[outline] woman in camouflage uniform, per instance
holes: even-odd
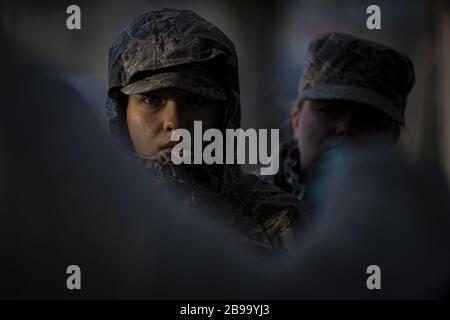
[[[202,120],[204,128],[235,129],[240,126],[240,102],[237,57],[234,46],[230,39],[214,25],[189,10],[160,9],[138,16],[120,33],[110,50],[109,59],[109,86],[107,102],[108,113],[112,132],[133,148],[139,165],[151,172],[165,186],[175,186],[177,190],[182,189],[185,204],[197,207],[211,205],[208,215],[215,215],[230,233],[238,233],[249,246],[270,250],[279,247],[290,247],[293,239],[292,227],[294,223],[303,224],[305,217],[305,207],[292,196],[252,175],[247,175],[236,165],[186,165],[174,165],[170,158],[170,151],[174,144],[170,142],[172,130],[182,127],[192,132],[194,120]]]

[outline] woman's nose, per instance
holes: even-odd
[[[179,103],[175,100],[169,100],[168,99],[164,108],[164,122],[163,126],[165,131],[172,131],[177,129],[180,125]]]

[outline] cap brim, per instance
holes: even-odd
[[[394,106],[385,98],[377,93],[365,88],[355,86],[341,85],[335,85],[323,84],[304,90],[301,94],[300,99],[315,100],[342,100],[355,102],[367,105],[377,109],[385,114],[397,122],[403,125],[404,123],[404,115],[399,108]]]
[[[177,88],[203,96],[208,98],[220,100],[226,100],[226,95],[223,89],[212,79],[203,74],[190,70],[178,70],[180,71],[169,72],[165,72],[153,75],[137,81],[125,86],[120,90],[127,95],[136,94],[141,94],[147,92],[165,88]]]

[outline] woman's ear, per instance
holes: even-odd
[[[298,139],[300,130],[300,122],[301,112],[301,108],[299,103],[298,103],[296,104],[295,104],[292,110],[291,116],[292,126],[294,137],[294,138]]]

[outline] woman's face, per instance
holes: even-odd
[[[377,133],[384,133],[391,137],[394,143],[397,139],[399,134],[398,127],[395,122],[376,109],[360,104],[352,102],[338,101],[304,100],[300,106],[295,108],[292,119],[293,123],[294,135],[297,141],[300,152],[301,173],[304,174],[314,167],[320,161],[320,157],[327,144],[333,140],[338,141],[349,138],[360,137]]]
[[[165,88],[148,92],[144,94],[129,95],[126,114],[128,128],[135,150],[139,155],[147,157],[154,157],[164,153],[170,152],[174,145],[171,139],[172,132],[178,128],[186,129],[193,135],[194,121],[202,121],[203,130],[211,128],[221,128],[223,122],[224,112],[224,104],[217,100],[211,99],[176,88]]]

